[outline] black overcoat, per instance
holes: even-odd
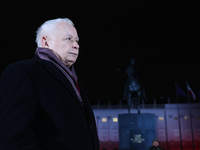
[[[46,60],[42,60],[36,56],[32,59],[14,63],[7,67],[2,75],[0,82],[0,150],[99,150],[99,144],[93,112],[83,88],[79,81],[80,90],[84,105],[84,109],[82,106],[73,88],[70,83],[61,71],[52,63]]]

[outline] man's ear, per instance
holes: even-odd
[[[49,48],[48,41],[47,43],[47,38],[46,37],[42,37],[41,42],[41,46],[44,48]]]

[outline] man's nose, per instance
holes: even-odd
[[[80,47],[77,41],[76,40],[73,44],[73,48],[77,49],[81,48]]]

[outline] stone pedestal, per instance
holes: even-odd
[[[119,127],[119,150],[149,150],[152,145],[152,140],[156,139],[156,118],[154,114],[120,114],[118,115]]]

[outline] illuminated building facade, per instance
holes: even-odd
[[[179,149],[188,150],[200,150],[200,104],[166,104],[142,105],[141,109],[141,113],[148,113],[156,115],[156,130],[157,138],[160,142],[160,146],[168,150],[181,150]],[[119,149],[119,143],[118,120],[118,114],[123,114],[128,112],[126,105],[92,105],[93,109],[96,119],[98,133],[101,147],[99,148],[102,150],[115,150]],[[137,113],[136,109],[132,108],[130,113]]]

